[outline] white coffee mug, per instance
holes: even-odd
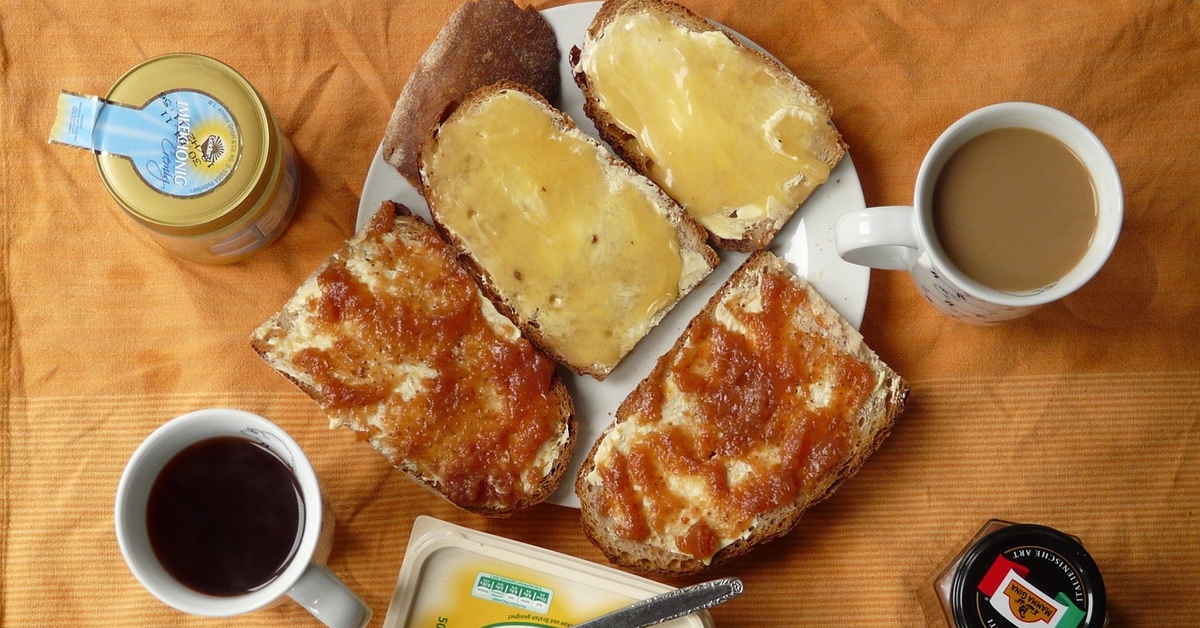
[[[1115,247],[1123,217],[1123,193],[1115,163],[1097,136],[1078,120],[1056,109],[1033,103],[1012,102],[992,105],[971,112],[943,131],[926,154],[917,176],[913,205],[876,207],[850,213],[840,218],[835,228],[835,245],[840,256],[848,262],[883,269],[908,270],[924,297],[939,310],[955,319],[976,324],[993,324],[1021,317],[1048,303],[1067,296],[1085,284],[1101,269]],[[1044,288],[1017,292],[992,289],[967,276],[948,259],[935,234],[932,210],[935,184],[948,159],[969,140],[990,130],[1015,127],[1040,131],[1062,142],[1079,157],[1092,179],[1097,206],[1098,222],[1091,242],[1081,261],[1070,272]]]
[[[146,589],[166,604],[186,613],[206,616],[225,617],[248,613],[291,597],[331,628],[363,628],[372,616],[372,610],[325,565],[333,540],[333,519],[329,514],[315,471],[300,447],[285,431],[266,419],[251,413],[233,409],[213,408],[192,412],[173,419],[154,431],[134,452],[125,469],[118,485],[115,504],[115,528],[120,549],[131,571]],[[230,597],[208,595],[189,588],[172,577],[157,559],[147,533],[146,510],[152,486],[165,465],[185,448],[200,441],[220,436],[234,436],[249,439],[272,452],[290,468],[296,479],[303,502],[303,531],[295,555],[277,577],[253,591]]]

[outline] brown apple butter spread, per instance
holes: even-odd
[[[296,368],[308,377],[316,399],[332,418],[354,425],[396,465],[434,475],[447,497],[455,503],[483,505],[517,499],[545,476],[543,457],[561,429],[559,399],[550,394],[556,365],[527,341],[483,299],[471,277],[455,261],[452,250],[430,230],[410,232],[384,245],[380,240],[386,232],[368,234],[366,261],[334,258],[316,277],[316,289],[305,301],[306,346],[293,353]]]
[[[859,427],[852,421],[877,385],[870,367],[839,348],[800,314],[809,295],[790,280],[769,273],[762,276],[756,290],[730,291],[708,314],[697,317],[676,346],[630,396],[618,414],[631,418],[614,426],[615,435],[598,447],[596,473],[604,490],[599,512],[614,521],[619,537],[640,542],[653,536],[673,540],[674,550],[707,562],[717,551],[747,534],[756,519],[785,507],[829,473],[846,456]]]

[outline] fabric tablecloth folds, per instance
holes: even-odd
[[[304,448],[321,478],[337,525],[330,567],[371,605],[381,626],[415,517],[423,514],[597,562],[604,558],[583,536],[576,510],[546,503],[509,519],[491,520],[460,512],[405,478],[346,430],[330,431],[315,404],[261,361],[248,346],[248,334],[280,306],[307,275],[352,234],[365,176],[403,82],[457,3],[427,1],[192,4],[184,16],[173,5],[121,2],[98,15],[61,0],[0,5],[0,409],[0,623],[7,626],[316,625],[299,606],[284,604],[229,621],[185,616],[161,604],[140,587],[120,557],[113,528],[113,496],[123,466],[142,438],[171,417],[205,406],[235,407],[261,414],[288,430]],[[1006,100],[1050,104],[1082,120],[1102,139],[1119,167],[1125,192],[1125,224],[1110,262],[1084,289],[1021,320],[994,327],[971,327],[937,314],[902,273],[873,271],[862,329],[868,344],[913,386],[908,407],[883,447],[829,500],[810,510],[790,535],[705,575],[742,577],[747,593],[712,612],[718,626],[925,625],[916,589],[989,518],[1049,525],[1081,538],[1104,574],[1112,625],[1194,626],[1200,615],[1194,584],[1200,573],[1200,274],[1195,251],[1200,250],[1200,152],[1200,9],[1192,1],[1019,3],[981,5],[937,0],[917,6],[888,0],[840,2],[688,0],[688,7],[757,41],[829,99],[870,205],[908,204],[920,160],[939,131],[971,109]],[[213,56],[235,68],[261,92],[297,153],[299,189],[295,218],[275,245],[229,267],[200,265],[169,255],[120,210],[101,183],[91,154],[46,142],[60,91],[102,95],[123,71],[148,58],[180,50]]]

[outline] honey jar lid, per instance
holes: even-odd
[[[1053,528],[1035,524],[1014,524],[992,532],[977,541],[964,555],[955,572],[950,593],[950,600],[956,625],[961,628],[1007,627],[1072,628],[1100,628],[1107,623],[1105,588],[1100,570],[1091,556],[1077,539]]]
[[[103,101],[108,103],[98,124],[113,130],[104,138],[114,146],[97,145],[96,162],[105,185],[130,216],[149,228],[176,235],[196,235],[215,231],[243,216],[267,187],[281,151],[271,115],[253,87],[235,70],[215,59],[190,53],[175,53],[152,58],[133,67],[116,81]]]

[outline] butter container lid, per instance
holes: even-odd
[[[445,522],[427,515],[416,519],[383,628],[421,628],[439,626],[450,628],[565,628],[655,595],[669,591],[672,587],[585,560]],[[661,624],[665,628],[714,628],[709,612],[701,612]]]

